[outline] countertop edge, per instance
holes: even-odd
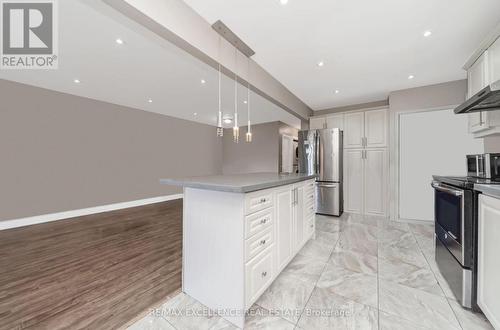
[[[486,195],[496,198],[500,199],[500,185],[477,184],[476,184],[474,185],[474,189],[481,192]]]
[[[273,181],[269,182],[243,186],[239,187],[235,186],[211,184],[207,184],[195,182],[187,182],[182,179],[160,179],[160,183],[163,184],[183,187],[186,188],[193,188],[198,189],[218,191],[236,193],[249,193],[253,192],[277,187],[291,184],[304,181],[315,179],[317,175],[308,175],[310,176],[297,177],[286,179],[279,181]]]

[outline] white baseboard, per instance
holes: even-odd
[[[3,230],[44,223],[93,214],[116,210],[151,204],[173,200],[179,199],[183,199],[183,194],[176,194],[145,199],[99,206],[81,209],[48,214],[4,221],[0,221],[0,230]]]

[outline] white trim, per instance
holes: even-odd
[[[345,114],[355,113],[372,111],[385,109],[389,110],[389,105],[382,105],[384,106],[379,106],[364,108],[349,110],[345,111],[333,112],[325,114],[315,115],[310,116],[309,119],[314,118],[324,118],[336,115]],[[325,111],[323,110],[316,110],[319,111]]]
[[[42,215],[16,219],[0,221],[0,230],[4,230],[26,226],[61,220],[82,216],[99,213],[116,210],[140,206],[174,200],[183,198],[183,194],[176,194],[174,195],[170,195],[132,201],[105,205],[81,209]]]

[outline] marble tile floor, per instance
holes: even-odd
[[[253,306],[244,329],[295,329],[299,330],[316,329],[447,329],[467,330],[493,329],[484,316],[462,308],[453,295],[439,271],[434,260],[433,225],[397,223],[378,217],[345,214],[339,218],[316,215],[316,239],[309,241]],[[192,329],[236,329],[232,324],[212,313],[200,303],[185,294],[181,293],[131,326],[129,330]]]

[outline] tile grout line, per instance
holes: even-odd
[[[416,236],[410,226],[410,230],[413,236],[416,241],[420,251],[424,257],[426,261],[438,284],[443,293],[445,299],[453,314],[454,315],[457,322],[462,330],[466,330],[463,327],[457,314],[451,305],[449,299],[443,289],[441,284],[438,280],[435,272],[432,268],[425,253],[423,252],[422,247],[420,243],[416,238]]]
[[[443,297],[445,298],[446,302],[451,310],[458,324],[462,330],[465,330],[462,325],[459,319],[457,314],[451,305],[447,296],[443,289],[441,284],[438,280],[434,270],[431,266],[425,253],[423,252],[421,244],[417,239],[415,234],[409,225],[409,227],[411,232],[416,242],[421,254],[422,254],[428,265],[430,270],[434,276],[434,277],[440,288],[443,293]]]
[[[313,289],[310,294],[299,317],[295,325],[294,329],[297,329],[300,321],[303,315],[304,311],[310,300],[314,292],[317,287],[317,285],[327,266],[330,259],[340,239],[341,234],[340,231],[340,227],[339,229],[339,237],[336,241],[331,250],[328,258],[323,267],[323,269],[320,274],[314,285]]]

